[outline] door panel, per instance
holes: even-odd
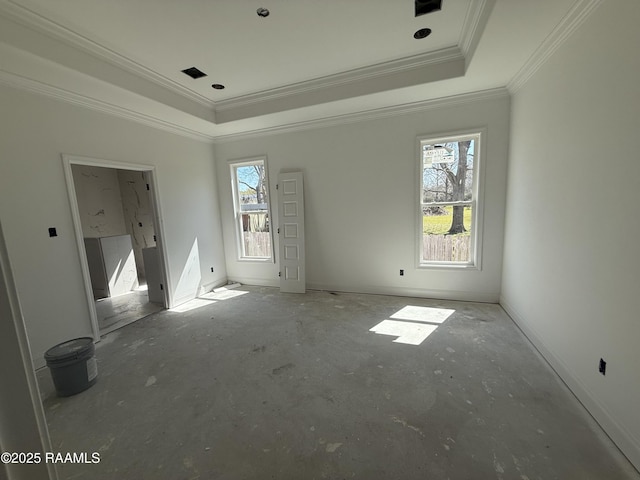
[[[304,218],[304,208],[303,179],[302,172],[280,173],[278,178],[279,226],[279,240],[280,284],[281,292],[302,293],[306,292],[305,269]]]

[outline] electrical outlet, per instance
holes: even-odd
[[[400,276],[404,276],[404,269],[400,269],[399,273],[400,271]]]
[[[604,361],[601,357],[599,364],[599,372],[603,375],[607,374],[606,373],[606,361]]]

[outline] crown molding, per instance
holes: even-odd
[[[441,50],[399,59],[373,65],[297,83],[216,102],[215,107],[216,112],[223,112],[264,102],[276,100],[292,96],[311,93],[317,91],[348,84],[356,83],[397,73],[406,72],[457,60],[464,58],[458,47],[450,47]]]
[[[480,0],[471,2],[464,21],[459,45],[446,48],[436,51],[381,63],[336,74],[232,98],[216,102],[215,107],[216,112],[223,112],[238,108],[301,94],[309,93],[351,83],[363,82],[370,79],[407,71],[416,70],[442,63],[463,59],[467,66],[481,37],[496,0]]]
[[[114,51],[99,44],[94,41],[67,28],[11,0],[1,0],[0,5],[0,14],[15,22],[32,29],[37,32],[64,43],[72,47],[89,54],[98,59],[106,62],[134,75],[145,79],[210,109],[214,106],[214,102],[192,91],[156,72]]]
[[[462,61],[466,67],[474,54],[496,0],[479,0],[471,3],[464,20],[462,32],[458,45],[436,51],[395,60],[314,79],[224,100],[215,103],[215,112],[223,114],[238,109],[299,96],[311,94],[332,88],[353,84],[400,73],[408,73],[417,72],[427,67],[433,67],[447,62]]]
[[[603,2],[603,0],[576,0],[572,7],[522,67],[507,84],[508,90],[512,93],[517,92],[542,66],[565,41],[570,37]]]
[[[460,39],[459,40],[459,46],[462,53],[465,58],[466,64],[468,66],[479,42],[494,6],[496,0],[480,0],[471,2],[464,21]]]
[[[192,91],[156,72],[82,35],[71,30],[56,22],[41,15],[34,11],[11,0],[0,0],[0,13],[11,20],[86,53],[132,74],[154,83],[201,105],[222,112],[256,104],[326,89],[337,86],[365,81],[370,79],[418,69],[465,58],[459,47],[455,46],[428,53],[395,60],[276,88],[215,102]],[[464,37],[466,50],[470,51],[470,45],[478,41],[483,29],[482,18],[487,16],[486,11],[487,4],[491,4],[496,0],[481,0],[478,7],[473,1],[465,21],[465,30],[468,25],[472,32]]]
[[[0,70],[0,84],[9,87],[45,96],[110,115],[119,117],[172,133],[198,140],[212,141],[213,137],[191,129],[147,115],[99,100],[82,95],[2,70]]]
[[[480,91],[455,95],[405,104],[386,107],[306,121],[236,133],[213,136],[214,143],[224,143],[238,140],[306,130],[323,128],[372,120],[421,112],[428,110],[457,106],[483,101],[510,97],[509,91],[504,87],[500,87]]]
[[[173,123],[79,94],[19,75],[0,70],[0,85],[21,90],[59,100],[106,114],[133,121],[151,127],[196,140],[212,143],[222,143],[245,139],[355,123],[421,112],[428,110],[457,106],[476,102],[510,97],[509,91],[503,87],[398,105],[311,120],[223,135],[205,134]]]
[[[109,65],[166,89],[209,110],[215,117],[218,112],[221,118],[242,119],[242,114],[235,111],[258,108],[260,114],[264,109],[277,111],[282,110],[280,103],[298,102],[305,96],[317,94],[325,99],[331,89],[352,88],[358,84],[374,81],[392,81],[406,87],[407,75],[418,78],[428,70],[435,73],[441,65],[443,71],[451,71],[453,65],[457,62],[462,70],[469,61],[482,34],[495,0],[480,0],[471,3],[464,20],[463,33],[460,39],[461,47],[453,46],[436,51],[381,63],[254,93],[216,102],[210,100],[192,91],[131,59],[120,54],[105,46],[99,44],[89,38],[39,14],[27,6],[22,6],[14,0],[0,0],[0,14],[13,21],[46,36],[87,54]],[[403,80],[397,75],[404,75]]]

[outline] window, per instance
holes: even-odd
[[[268,179],[265,158],[230,163],[234,201],[234,205],[239,255],[241,259],[268,260],[272,259],[272,243],[270,223]]]
[[[419,233],[418,249],[420,266],[450,266],[479,268],[478,243],[479,236],[478,175],[480,160],[480,134],[430,139],[419,139],[420,190],[418,227]]]

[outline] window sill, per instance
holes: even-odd
[[[269,257],[240,257],[236,259],[240,262],[257,263],[274,263],[274,262],[273,258]]]
[[[418,264],[418,269],[430,270],[433,269],[456,270],[473,270],[478,271],[481,269],[478,266],[472,263],[443,262],[426,262]]]

